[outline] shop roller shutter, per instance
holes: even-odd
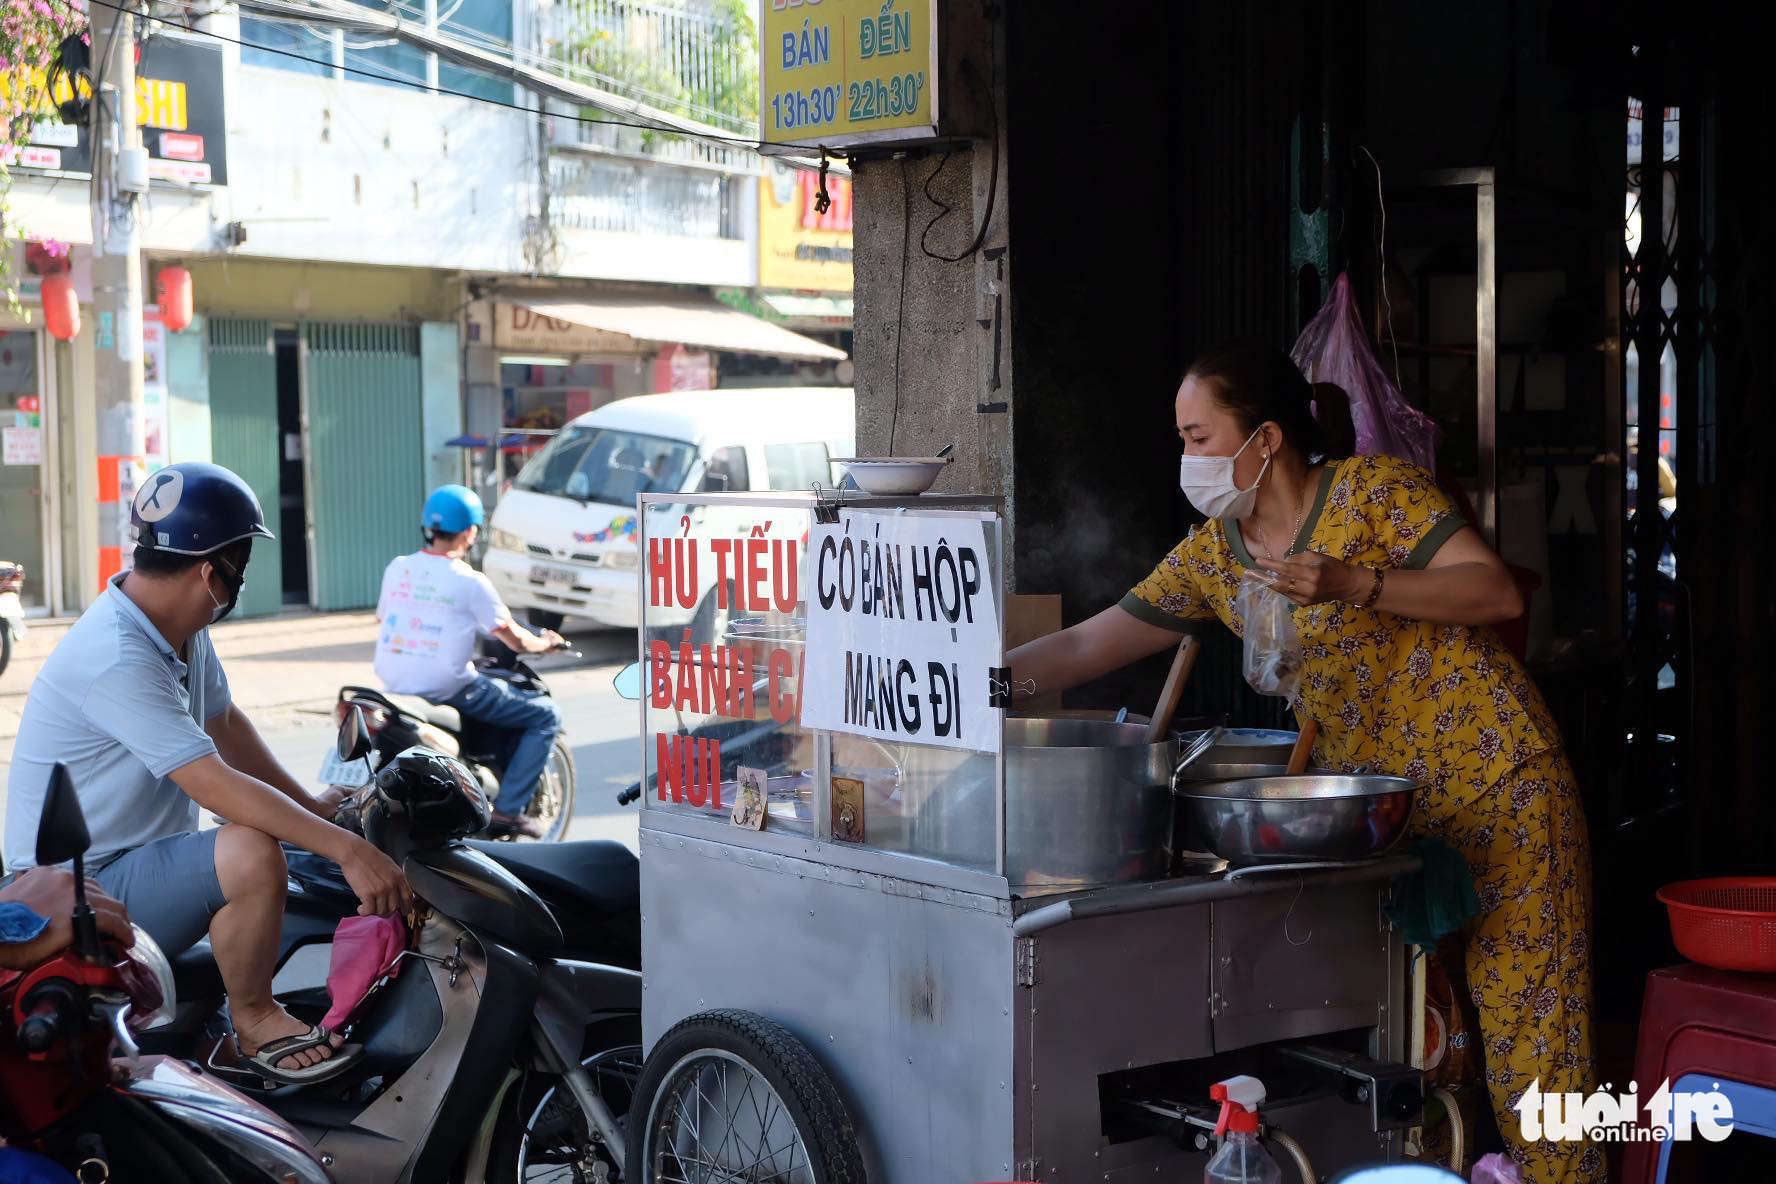
[[[207,329],[210,360],[209,391],[212,460],[240,475],[253,489],[275,532],[280,501],[278,408],[273,330],[269,322],[260,320],[209,319]],[[272,615],[282,608],[282,567],[280,542],[261,540],[254,542],[248,578],[234,615],[242,617]]]
[[[314,534],[313,560],[316,608],[325,611],[374,607],[383,571],[392,558],[422,546],[417,519],[425,494],[422,461],[422,405],[418,326],[316,322],[302,326],[310,466],[309,493]]]

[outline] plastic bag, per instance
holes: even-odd
[[[392,914],[385,916],[354,916],[340,920],[333,941],[327,985],[332,1004],[321,1024],[328,1028],[337,1028],[348,1019],[379,979],[397,972],[400,955],[407,945],[407,927],[400,917]]]
[[[1292,703],[1297,693],[1303,662],[1303,651],[1293,616],[1294,604],[1270,586],[1268,576],[1249,570],[1242,578],[1236,600],[1236,607],[1244,626],[1243,671],[1247,681],[1258,693],[1279,696]]]
[[[1339,275],[1324,306],[1304,329],[1290,355],[1309,381],[1332,383],[1343,389],[1349,398],[1358,454],[1389,454],[1434,471],[1439,430],[1434,421],[1407,401],[1375,356],[1345,274]]]
[[[1516,1164],[1502,1153],[1488,1153],[1476,1162],[1472,1173],[1471,1184],[1523,1184],[1520,1172]]]

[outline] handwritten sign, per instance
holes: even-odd
[[[935,0],[764,0],[761,46],[761,141],[766,144],[843,146],[874,141],[936,134]]]
[[[37,427],[8,427],[0,430],[0,439],[3,443],[3,464],[11,466],[37,465],[42,463],[42,429]]]
[[[816,525],[809,535],[807,561],[807,652],[802,690],[803,727],[979,752],[1000,751],[1002,712],[989,704],[991,672],[1003,663],[997,599],[983,522],[977,519],[844,511],[836,525]]]

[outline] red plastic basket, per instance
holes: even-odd
[[[1722,877],[1673,883],[1658,891],[1658,898],[1667,905],[1674,945],[1690,961],[1719,969],[1760,973],[1776,973],[1776,877]]]

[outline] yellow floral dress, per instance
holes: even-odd
[[[1587,1092],[1595,1087],[1590,1046],[1590,867],[1582,807],[1556,728],[1527,672],[1490,629],[1435,625],[1347,603],[1326,603],[1293,611],[1305,659],[1295,711],[1321,726],[1314,758],[1324,768],[1364,766],[1419,782],[1414,826],[1462,851],[1473,873],[1482,911],[1465,929],[1467,978],[1484,1034],[1487,1084],[1498,1125],[1528,1180],[1540,1184],[1591,1184],[1604,1178],[1601,1151],[1590,1143],[1524,1143],[1514,1105],[1534,1080],[1543,1092]],[[1422,569],[1464,521],[1427,472],[1395,457],[1363,455],[1323,466],[1314,503],[1290,552],[1314,550],[1356,565],[1384,569]],[[1242,575],[1255,565],[1237,524],[1212,520],[1192,532],[1120,603],[1138,619],[1184,632],[1216,619],[1243,636],[1236,598]]]

